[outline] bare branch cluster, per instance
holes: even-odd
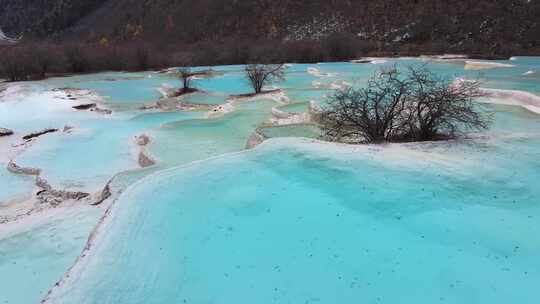
[[[478,81],[467,81],[453,82],[448,79],[439,77],[425,68],[412,66],[408,68],[406,73],[401,73],[396,67],[383,69],[369,80],[365,88],[358,89],[350,88],[340,91],[329,97],[321,115],[321,122],[326,140],[357,143],[365,142],[404,141],[424,141],[451,138],[468,131],[484,129],[488,128],[492,117],[486,112],[481,110],[473,99],[482,96]]]
[[[183,67],[178,69],[176,73],[176,77],[182,82],[182,91],[188,91],[191,87],[190,88],[192,78],[195,74],[192,72],[190,68],[186,67]]]
[[[247,80],[254,90],[255,93],[258,94],[262,92],[264,86],[270,83],[277,81],[283,81],[284,79],[286,66],[283,64],[248,64],[245,68],[245,72]]]

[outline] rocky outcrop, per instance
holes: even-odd
[[[11,130],[6,128],[0,128],[0,137],[13,135],[15,133]]]
[[[251,134],[247,141],[246,145],[246,149],[251,149],[257,146],[263,142],[266,138],[261,134],[257,131],[255,131],[255,132]]]
[[[97,107],[96,103],[91,103],[87,104],[83,104],[71,107],[77,110],[87,110],[92,109]]]
[[[88,110],[104,114],[112,114],[112,111],[108,109],[105,109],[98,107],[96,103],[89,103],[87,104],[83,104],[71,107],[74,109],[79,110],[85,111],[83,110]]]
[[[23,140],[28,141],[34,138],[50,133],[58,132],[59,130],[54,128],[50,128],[48,129],[44,129],[44,130],[28,134],[24,136],[23,135]]]
[[[150,142],[150,138],[147,134],[143,134],[141,135],[140,135],[135,138],[135,142],[140,148],[140,150],[138,156],[138,164],[143,168],[149,167],[154,165],[156,162],[152,157],[147,154],[145,146],[147,146]]]
[[[138,108],[140,110],[155,110],[159,109],[158,105],[154,103],[155,104],[150,104],[144,105]]]
[[[149,144],[150,142],[150,137],[148,135],[144,134],[143,134],[136,137],[136,144],[140,146],[145,146]]]
[[[10,161],[7,166],[7,170],[12,173],[16,174],[29,175],[38,176],[41,172],[41,170],[37,168],[26,167],[22,167],[18,165],[14,162]]]
[[[52,206],[57,206],[63,202],[67,200],[80,200],[90,196],[90,194],[85,192],[58,190],[53,189],[51,185],[44,179],[38,176],[36,179],[36,186],[40,187],[42,190],[37,193],[37,197],[38,201],[42,204],[48,204]]]
[[[151,157],[146,154],[145,150],[141,150],[139,153],[138,158],[138,162],[141,167],[144,168],[152,166],[156,163]]]
[[[108,182],[103,189],[99,194],[97,198],[94,203],[90,204],[95,206],[101,204],[110,197],[112,196],[112,194],[110,184],[112,183],[112,179],[108,181]]]
[[[66,133],[71,133],[74,128],[74,127],[69,125],[65,125],[63,129],[63,132]]]
[[[112,110],[100,108],[101,107],[96,107],[92,109],[89,111],[93,111],[103,114],[108,115],[112,114]]]

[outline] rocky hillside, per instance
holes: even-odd
[[[59,37],[65,39],[121,41],[139,39],[163,42],[195,42],[205,40],[233,39],[273,39],[293,41],[298,40],[320,39],[336,33],[348,33],[358,38],[378,44],[381,49],[388,45],[413,45],[429,49],[456,50],[482,49],[497,52],[501,49],[537,50],[540,46],[540,0],[534,0],[313,0],[74,0],[0,0],[0,26],[7,35],[14,36],[24,33],[26,37]]]

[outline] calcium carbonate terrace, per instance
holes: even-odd
[[[181,84],[167,73],[148,72],[132,73],[111,72],[49,79],[35,82],[0,84],[0,127],[15,132],[0,139],[0,303],[142,303],[538,303],[540,276],[540,199],[540,115],[540,57],[516,57],[506,61],[429,60],[416,58],[385,59],[362,63],[289,64],[285,82],[275,85],[280,91],[244,99],[230,97],[251,92],[240,66],[216,66],[213,77],[195,79],[193,85],[202,91],[181,97],[176,108],[164,110],[160,92]],[[453,141],[375,145],[347,145],[318,141],[319,129],[311,119],[314,109],[324,104],[326,96],[345,86],[361,87],[380,66],[425,64],[436,73],[454,78],[481,79],[483,88],[500,90],[479,100],[495,117],[491,129]],[[15,174],[12,163],[19,169],[39,169],[39,179],[64,194],[86,193],[90,196],[77,200],[39,200],[36,176]],[[55,130],[25,141],[21,137],[45,130]]]

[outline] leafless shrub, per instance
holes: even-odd
[[[284,80],[286,66],[283,64],[272,65],[270,64],[248,64],[245,68],[245,72],[247,80],[254,90],[255,93],[257,94],[261,93],[264,86],[275,81],[280,81]]]
[[[478,82],[474,81],[466,81],[455,83],[435,75],[423,67],[409,67],[407,72],[404,76],[397,68],[384,69],[372,77],[365,88],[357,89],[350,88],[337,92],[329,98],[321,116],[321,121],[325,140],[356,143],[367,142],[372,143],[388,141],[423,141],[454,137],[459,133],[488,128],[491,117],[478,109],[473,99],[481,95]]]
[[[412,140],[418,140],[423,141],[430,140],[434,140],[441,136],[454,137],[457,133],[461,133],[472,130],[487,129],[491,120],[488,115],[478,110],[476,105],[472,99],[483,96],[479,88],[479,81],[463,81],[453,82],[446,78],[439,77],[428,70],[424,68],[409,68],[408,79],[411,85],[409,106],[413,108],[407,111],[415,116],[410,118],[410,136]]]
[[[190,68],[186,67],[182,67],[181,69],[180,67],[176,73],[176,77],[182,82],[182,92],[186,92],[191,90],[191,82],[194,75]]]

